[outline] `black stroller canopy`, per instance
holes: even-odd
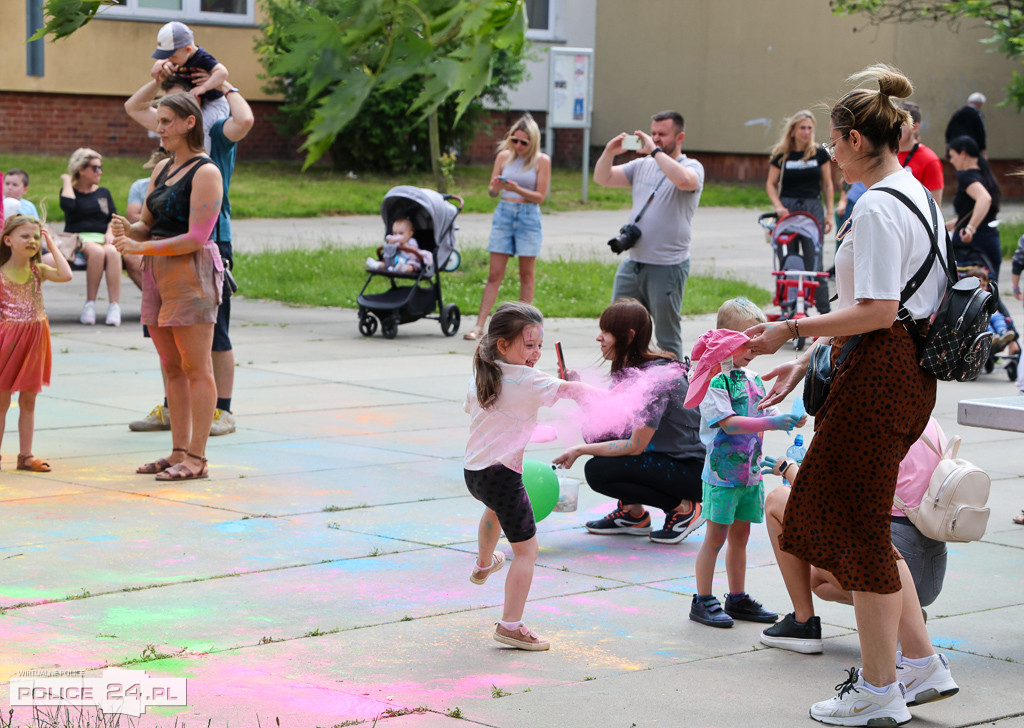
[[[381,204],[381,214],[388,232],[390,232],[392,223],[397,219],[406,218],[412,222],[419,246],[433,252],[436,270],[443,270],[455,246],[454,221],[459,211],[457,207],[447,201],[441,193],[430,189],[404,185],[395,187],[387,192]],[[431,239],[423,238],[426,231],[431,233]]]

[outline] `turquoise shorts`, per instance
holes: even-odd
[[[709,521],[722,525],[730,525],[735,521],[742,521],[752,523],[762,523],[764,519],[764,487],[762,482],[755,486],[735,487],[728,487],[712,485],[704,481],[703,488],[702,516]]]

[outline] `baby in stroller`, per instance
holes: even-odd
[[[412,222],[405,218],[399,218],[392,223],[392,233],[385,237],[386,242],[381,251],[379,260],[368,257],[366,261],[366,268],[372,270],[383,270],[396,273],[417,273],[426,265],[429,274],[433,264],[431,251],[421,250],[413,236],[414,230]]]

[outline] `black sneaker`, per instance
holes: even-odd
[[[701,507],[699,503],[694,503],[689,511],[685,513],[674,511],[667,513],[664,528],[650,532],[650,540],[657,543],[674,544],[679,543],[705,523],[705,519],[700,517]]]
[[[823,648],[820,618],[816,616],[811,617],[808,621],[803,623],[795,621],[795,613],[789,613],[779,622],[763,631],[759,641],[764,645],[806,654],[817,654],[823,652]]]
[[[778,614],[764,609],[761,603],[744,593],[739,599],[734,600],[732,595],[727,594],[725,599],[724,610],[728,615],[737,620],[767,623],[775,623],[778,619]]]
[[[708,626],[723,628],[733,627],[733,619],[723,611],[721,604],[713,595],[704,596],[694,595],[689,615],[689,619]]]
[[[584,525],[588,531],[595,534],[621,534],[643,536],[650,534],[651,530],[651,521],[649,513],[645,510],[639,518],[630,514],[619,500],[617,510],[598,520],[588,522]]]

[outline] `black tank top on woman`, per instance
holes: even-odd
[[[186,167],[191,167],[180,179],[169,185],[165,181],[172,175],[170,162],[156,179],[154,188],[147,198],[146,203],[154,219],[149,234],[154,238],[167,238],[182,235],[189,231],[190,202],[193,178],[197,170],[205,164],[213,162],[209,157],[198,157],[184,163],[172,171],[176,173]]]

